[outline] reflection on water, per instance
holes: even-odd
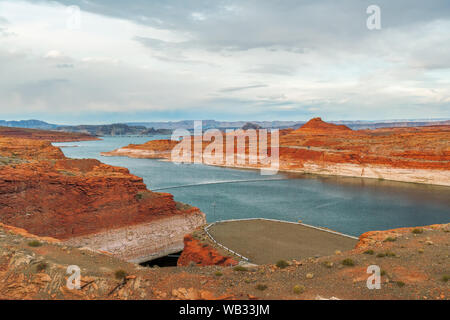
[[[95,158],[112,165],[127,167],[131,173],[142,177],[150,190],[172,186],[198,184],[190,187],[172,189],[164,191],[174,194],[175,200],[191,204],[198,207],[207,214],[208,221],[257,217],[294,221],[301,220],[308,224],[325,227],[355,236],[370,230],[381,230],[400,227],[425,225],[450,222],[450,187],[445,187],[388,181],[384,180],[282,173],[272,177],[273,181],[253,181],[257,179],[267,180],[268,176],[259,176],[259,171],[249,170],[241,170],[192,164],[175,164],[165,161],[146,159],[135,159],[120,157],[102,157],[99,152],[108,151],[133,143],[138,144],[148,141],[149,137],[108,137],[101,141],[92,141],[54,144],[75,147],[62,149],[69,158]],[[253,180],[249,182],[201,185],[207,183],[232,180]],[[167,138],[163,136],[156,136],[152,139]]]

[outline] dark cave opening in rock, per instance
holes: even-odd
[[[154,266],[161,267],[172,267],[177,266],[177,262],[182,252],[182,251],[175,253],[162,257],[152,260],[141,263],[140,264],[141,266],[148,267],[156,267]]]

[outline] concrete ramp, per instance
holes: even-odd
[[[208,231],[214,240],[220,244],[249,259],[251,263],[260,264],[268,264],[275,263],[281,259],[288,260],[296,259],[297,260],[310,257],[333,255],[336,250],[344,251],[353,249],[359,240],[354,237],[299,223],[284,222],[280,221],[263,219],[250,219],[248,220],[234,220],[218,222],[209,227]]]

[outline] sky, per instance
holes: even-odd
[[[450,2],[446,0],[340,0],[151,0],[120,1],[116,0],[42,1],[0,0],[0,120],[37,119],[60,124],[159,121],[193,119],[238,120],[305,120],[318,116],[327,120],[450,119]],[[366,22],[374,13],[366,11],[371,4],[380,7],[380,29],[369,29]]]

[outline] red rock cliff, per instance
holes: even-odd
[[[223,256],[214,248],[207,244],[205,244],[194,238],[190,235],[186,235],[184,239],[184,248],[182,253],[178,261],[178,266],[188,266],[192,263],[202,266],[214,265],[223,266],[233,266],[238,264],[238,262],[230,257]]]
[[[106,165],[97,160],[89,159],[78,160],[66,158],[58,148],[52,146],[49,142],[15,138],[0,138],[0,222],[24,229],[39,236],[46,236],[63,239],[134,225],[173,215],[188,214],[203,215],[198,209],[176,203],[171,195],[166,193],[155,193],[147,190],[142,178],[130,174],[128,169]]]

